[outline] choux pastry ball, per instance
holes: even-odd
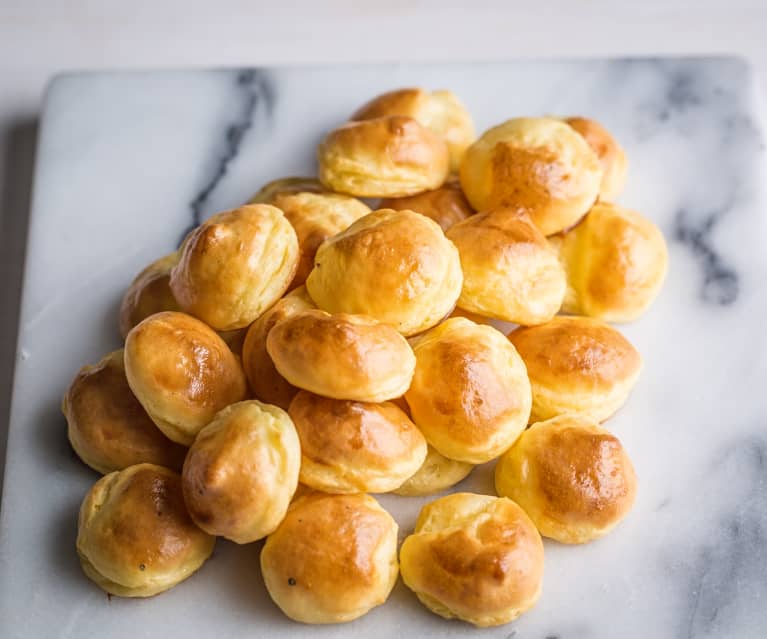
[[[165,311],[176,311],[181,310],[170,288],[170,272],[178,262],[180,256],[177,251],[153,262],[138,274],[122,298],[119,314],[119,326],[121,335],[124,339],[130,330],[141,321],[152,314]]]
[[[420,468],[392,493],[407,497],[428,495],[442,491],[455,485],[467,477],[474,468],[473,464],[453,460],[443,456],[431,446],[427,446],[427,454]]]
[[[424,191],[413,196],[383,199],[378,206],[382,209],[411,210],[421,214],[435,221],[446,233],[449,228],[473,215],[474,211],[469,204],[461,190],[459,181],[455,178],[451,177],[441,186],[433,190]]]

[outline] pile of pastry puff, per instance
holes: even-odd
[[[483,626],[508,623],[533,606],[541,593],[544,552],[541,535],[566,544],[587,543],[609,532],[631,510],[636,488],[635,472],[621,442],[602,424],[624,404],[640,372],[641,355],[609,322],[633,321],[649,307],[664,279],[667,257],[663,235],[647,218],[613,203],[625,180],[626,158],[616,140],[596,122],[581,118],[515,118],[475,137],[470,115],[451,92],[407,89],[380,95],[327,135],[318,148],[318,178],[285,178],[266,185],[244,206],[214,215],[189,234],[178,251],[155,262],[139,274],[124,296],[119,320],[125,347],[80,370],[63,401],[70,443],[84,462],[102,474],[81,504],[76,548],[85,574],[110,594],[132,597],[154,596],[192,575],[211,555],[217,535],[243,545],[265,539],[260,566],[269,594],[285,615],[305,623],[337,623],[356,619],[387,599],[399,575],[433,613]],[[421,496],[448,490],[479,465],[495,460],[496,496],[460,492],[437,498],[422,509],[414,530],[398,548],[398,524],[369,493]]]

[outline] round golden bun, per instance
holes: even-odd
[[[370,213],[371,209],[364,203],[350,196],[325,192],[280,190],[276,185],[268,189],[269,200],[265,203],[271,204],[279,208],[293,227],[298,238],[300,257],[296,273],[290,285],[291,289],[303,284],[314,266],[314,259],[317,249],[324,240],[344,230],[358,219]],[[286,185],[287,189],[296,188],[295,184]]]
[[[251,389],[255,398],[267,403],[276,405],[283,409],[287,410],[298,389],[280,375],[267,351],[266,342],[269,331],[278,323],[303,311],[315,308],[304,287],[299,287],[280,300],[256,320],[248,329],[242,351],[242,363]]]
[[[240,544],[253,542],[271,533],[282,520],[297,486],[301,455],[299,439],[292,421],[286,412],[278,407],[251,400],[231,405],[220,411],[211,423],[200,431],[190,449],[183,467],[182,480],[184,498],[190,515],[196,524],[207,533],[225,537]]]
[[[397,523],[372,497],[363,494],[345,495],[330,495],[319,492],[312,492],[294,501],[277,530],[268,537],[261,554],[262,575],[271,598],[289,618],[299,622],[321,624],[348,622],[359,617],[386,601],[397,579]]]
[[[413,534],[406,538],[400,550],[401,574],[405,583],[428,609],[444,618],[457,618],[481,627],[495,626],[510,622],[531,608],[538,600],[541,590],[544,562],[544,552],[542,540],[532,521],[519,506],[509,499],[466,493],[455,493],[430,502],[421,511]]]
[[[647,310],[660,291],[667,271],[668,255],[665,240],[659,228],[638,213],[607,203],[596,204],[581,222],[572,229],[552,238],[552,243],[558,250],[567,273],[568,291],[563,307],[564,312],[593,317],[611,322],[628,322],[636,319]]]
[[[544,235],[554,234],[575,224],[589,209],[598,198],[602,174],[602,169],[598,158],[583,137],[567,124],[555,118],[515,118],[490,129],[466,151],[460,167],[460,177],[463,190],[472,206],[477,210],[488,210],[501,207],[524,208]]]
[[[413,211],[382,209],[360,219],[343,232],[325,241],[317,251],[314,268],[306,282],[308,292],[319,308],[329,312],[364,314],[396,327],[403,335],[413,335],[434,326],[452,310],[460,294],[463,279],[458,252],[434,221]]]
[[[524,361],[532,387],[533,401],[530,423],[541,421],[563,414],[574,414],[599,422],[608,418],[624,404],[638,377],[642,364],[640,354],[622,334],[607,324],[589,318],[559,316],[544,325],[517,328],[509,334],[508,338]]]
[[[549,320],[560,310],[566,290],[566,276],[555,251],[535,225],[526,212],[514,209],[497,209],[479,213],[451,228],[446,235],[456,246],[459,252],[464,279],[458,307],[484,316],[524,325],[540,324]]]
[[[504,335],[491,326],[476,324],[465,318],[451,318],[415,340],[416,369],[410,388],[405,394],[413,420],[423,433],[429,444],[446,457],[471,464],[481,464],[494,458],[510,447],[527,425],[531,407],[531,389],[523,361]]]
[[[333,191],[359,197],[397,197],[411,195],[440,186],[449,174],[449,157],[448,148],[443,138],[409,117],[392,116],[347,123],[329,133],[319,146],[317,154],[320,182]]]
[[[628,164],[625,152],[612,135],[599,123],[591,119],[580,117],[570,117],[563,120],[581,135],[582,135],[599,159],[603,172],[599,195],[600,201],[614,202],[622,191],[625,184]]]
[[[388,92],[376,97],[364,105],[352,115],[351,120],[364,120],[389,116],[406,116],[414,119],[445,139],[449,148],[451,170],[457,170],[466,148],[475,140],[476,136],[472,119],[468,111],[455,94],[446,90],[429,92],[419,88],[406,88]]]
[[[327,189],[314,177],[295,176],[276,179],[264,185],[248,202],[250,204],[273,204],[275,196],[282,195],[304,193],[328,193]]]
[[[278,208],[265,204],[251,204],[214,215],[194,230],[183,244],[179,263],[171,270],[170,287],[182,310],[204,321],[216,330],[229,330],[246,327],[280,298],[287,289],[296,271],[299,257],[298,239],[292,226]]]
[[[301,444],[301,460],[300,481],[307,486],[329,493],[387,492],[397,488],[418,470],[426,457],[427,447],[424,437],[404,412],[391,402],[375,403],[330,399],[301,390],[294,398],[288,411],[295,425]]]
[[[131,391],[126,378],[122,348],[107,355],[94,365],[87,365],[80,369],[63,399],[62,410],[68,425],[68,437],[73,449],[86,464],[104,475],[143,462],[161,465],[180,470],[186,453],[186,448],[168,439],[157,427]]]
[[[435,221],[445,231],[455,224],[464,220],[475,213],[469,204],[460,188],[460,184],[456,178],[450,178],[442,186],[436,189],[422,192],[412,196],[382,200],[379,205],[380,209],[411,210],[421,214]]]
[[[169,589],[193,574],[212,553],[216,539],[198,528],[189,517],[184,504],[179,474],[162,467],[150,464],[140,464],[103,476],[89,491],[80,508],[76,546],[83,572],[106,592],[123,597],[149,597]]]
[[[125,371],[131,390],[160,430],[173,441],[189,447],[201,428],[210,422],[218,411],[231,404],[245,399],[247,389],[245,377],[239,361],[219,335],[204,323],[188,315],[176,312],[165,312],[150,316],[130,331],[125,344]]]
[[[179,262],[179,252],[174,252],[155,261],[139,273],[123,296],[119,312],[119,327],[121,335],[124,339],[130,330],[141,321],[147,317],[158,312],[180,310],[169,284],[171,270]]]
[[[404,496],[420,496],[429,495],[446,489],[460,482],[470,474],[475,465],[446,458],[437,451],[432,446],[428,446],[426,456],[423,463],[418,470],[392,493]]]
[[[331,314],[318,310],[306,310],[279,322],[269,332],[267,339],[267,350],[278,372],[292,385],[326,397],[371,402],[385,401],[402,395],[409,386],[415,367],[415,358],[408,342],[392,327],[362,315]]]
[[[563,543],[576,544],[588,542],[607,534],[628,514],[634,502],[636,490],[636,478],[633,466],[626,452],[618,439],[594,422],[580,417],[565,415],[532,425],[500,459],[495,470],[495,483],[498,494],[512,499],[520,505],[530,517],[542,535]]]

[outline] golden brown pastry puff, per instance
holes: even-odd
[[[650,305],[658,295],[666,275],[668,259],[667,247],[661,231],[648,219],[635,212],[607,203],[596,204],[582,221],[572,229],[552,238],[552,243],[558,250],[567,273],[568,291],[563,308],[565,312],[590,316],[612,322],[627,322],[638,318]]]
[[[86,464],[101,473],[105,474],[144,462],[157,464],[180,470],[186,453],[186,448],[168,439],[157,427],[131,391],[126,378],[122,348],[107,355],[95,365],[88,365],[81,368],[64,397],[62,407],[68,426],[68,437],[73,449]]]
[[[200,431],[190,449],[183,467],[182,483],[185,502],[192,518],[200,528],[210,534],[225,537],[239,544],[249,543],[262,538],[273,531],[283,518],[297,486],[301,454],[300,444],[293,422],[286,412],[278,407],[251,400],[231,405],[220,411],[211,422]]]
[[[198,528],[189,517],[182,496],[181,479],[177,473],[160,466],[143,463],[103,476],[89,491],[80,508],[76,546],[83,572],[106,592],[123,597],[149,597],[169,589],[193,574],[212,553],[216,539]]]
[[[364,105],[352,115],[351,120],[363,120],[388,116],[407,116],[413,118],[445,139],[449,148],[451,169],[456,171],[466,149],[476,138],[473,122],[470,114],[455,94],[446,90],[429,92],[419,88],[405,88],[388,92],[376,97]]]
[[[280,375],[266,349],[266,342],[269,331],[279,322],[303,311],[315,308],[304,287],[299,287],[280,300],[256,320],[248,329],[242,352],[242,364],[255,398],[267,403],[276,405],[286,411],[298,389]]]
[[[301,390],[294,398],[289,409],[301,443],[301,460],[300,481],[307,486],[329,493],[388,492],[398,487],[418,470],[426,457],[427,447],[424,437],[407,415],[392,402],[375,403],[330,399]]]
[[[625,152],[612,135],[599,123],[591,119],[580,117],[570,117],[565,119],[565,122],[582,135],[599,159],[603,170],[603,175],[600,188],[599,197],[600,201],[614,202],[622,191],[625,183],[627,170],[627,160]]]
[[[511,332],[508,337],[525,363],[532,387],[533,401],[530,423],[565,414],[576,414],[598,422],[604,421],[619,409],[625,402],[638,377],[642,364],[640,354],[622,334],[609,325],[589,318],[557,316],[546,324],[530,327],[520,327]]]
[[[409,386],[415,367],[415,358],[408,342],[392,327],[362,315],[330,314],[320,310],[307,310],[279,322],[270,331],[267,337],[267,350],[278,372],[292,385],[329,398],[374,402],[386,401],[401,396]]]
[[[210,422],[219,410],[245,398],[247,390],[245,376],[239,361],[219,335],[201,321],[182,313],[166,312],[150,316],[128,333],[125,346],[125,370],[131,390],[160,430],[173,441],[189,446],[201,428]]]
[[[446,458],[437,451],[432,446],[428,446],[425,460],[419,469],[400,486],[392,492],[404,496],[420,496],[432,494],[446,489],[456,484],[468,476],[474,467],[474,465]]]
[[[427,504],[421,511],[413,534],[406,538],[400,550],[401,573],[405,583],[431,611],[445,618],[457,618],[481,627],[496,626],[512,621],[531,608],[538,600],[541,590],[544,561],[544,550],[541,538],[532,521],[519,506],[509,499],[466,493],[454,493]]]
[[[317,155],[320,181],[330,190],[358,197],[400,197],[439,187],[447,178],[449,170],[449,157],[448,148],[443,138],[410,117],[390,116],[347,123],[329,133],[319,145]]]
[[[330,192],[314,177],[295,176],[291,177],[279,178],[265,184],[247,203],[256,204],[272,204],[276,195],[281,195],[303,193],[325,193]]]
[[[368,206],[355,198],[346,195],[324,192],[282,192],[275,186],[266,185],[269,200],[265,203],[271,204],[279,208],[293,227],[297,235],[300,251],[299,264],[295,275],[290,285],[291,289],[303,284],[314,266],[314,258],[318,247],[326,239],[344,230],[358,219],[372,211]],[[286,186],[291,188],[295,186],[291,184]]]
[[[593,421],[581,417],[565,415],[532,425],[499,460],[495,470],[495,483],[498,494],[513,499],[525,510],[543,536],[568,544],[585,543],[605,535],[627,515],[635,501],[636,478],[633,466],[626,452],[618,439]]]
[[[476,324],[465,318],[451,318],[415,340],[416,371],[405,397],[410,407],[413,420],[433,447],[445,457],[472,464],[484,463],[498,456],[514,442],[527,425],[531,407],[531,389],[523,361],[503,334],[491,326]]]
[[[436,189],[422,192],[412,196],[386,199],[381,201],[379,206],[383,209],[406,210],[411,210],[426,216],[438,223],[445,232],[452,226],[470,217],[474,212],[462,192],[457,178],[451,177],[440,187]]]
[[[331,312],[365,314],[394,326],[404,335],[412,335],[424,331],[437,323],[453,309],[461,291],[462,275],[458,251],[434,221],[413,211],[382,209],[360,219],[343,232],[329,239],[320,246],[315,259],[315,267],[306,282],[308,292],[319,308]]]
[[[216,330],[226,331],[246,327],[280,298],[287,289],[296,271],[299,255],[298,239],[293,228],[280,210],[274,206],[263,204],[249,204],[239,208],[214,215],[193,231],[182,246],[180,261],[171,271],[170,286],[182,310],[204,321]]]
[[[397,524],[375,499],[365,494],[335,495],[313,492],[294,501],[277,530],[268,537],[261,554],[261,570],[268,591],[272,599],[289,618],[303,623],[324,624],[347,622],[360,617],[386,601],[397,579]]]
[[[477,210],[488,210],[501,207],[526,208],[543,235],[554,234],[575,224],[589,209],[598,198],[602,176],[602,169],[598,158],[585,139],[567,124],[555,118],[515,118],[490,129],[466,151],[460,167],[460,177],[463,190],[472,206]]]
[[[524,325],[539,324],[549,320],[560,310],[566,289],[566,277],[556,252],[534,224],[526,212],[515,209],[497,209],[479,213],[451,228],[446,235],[458,248],[464,279],[458,307],[484,316]]]
[[[171,270],[178,262],[180,253],[174,252],[155,261],[139,273],[123,296],[119,313],[119,326],[122,337],[126,337],[131,328],[150,315],[159,312],[180,310],[169,284]]]

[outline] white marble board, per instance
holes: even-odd
[[[762,323],[767,315],[767,188],[764,133],[759,120],[752,72],[741,60],[722,58],[425,65],[77,74],[58,77],[48,91],[38,155],[0,529],[0,636],[7,638],[277,637],[482,637],[526,639],[762,638],[767,633],[767,334]],[[544,590],[539,605],[512,625],[483,631],[432,616],[400,582],[386,604],[351,625],[303,627],[284,618],[265,593],[258,567],[259,544],[240,547],[222,541],[200,573],[171,591],[149,600],[110,599],[82,576],[74,550],[78,504],[97,476],[79,462],[67,444],[59,399],[79,366],[118,346],[116,310],[122,292],[136,272],[154,258],[171,250],[192,222],[242,202],[268,179],[314,171],[313,150],[322,135],[375,93],[405,85],[453,88],[470,107],[480,130],[514,115],[583,114],[602,120],[619,138],[631,158],[628,185],[621,201],[656,220],[670,244],[670,274],[660,297],[647,316],[623,329],[643,354],[646,368],[627,406],[608,423],[632,455],[640,479],[637,503],[629,518],[604,540],[573,548],[547,542]],[[383,497],[407,534],[423,501]],[[481,468],[461,488],[491,492],[490,468]]]

